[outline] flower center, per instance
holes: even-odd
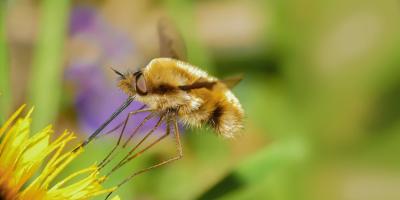
[[[0,200],[6,200],[6,193],[3,188],[0,187]]]
[[[10,188],[8,188],[4,185],[0,183],[0,200],[7,200],[14,199],[13,196],[14,198],[13,192],[8,189]]]

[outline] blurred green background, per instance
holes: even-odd
[[[169,165],[139,176],[115,192],[123,199],[241,199],[261,199],[278,200],[301,199],[351,200],[400,199],[400,23],[400,2],[396,0],[343,0],[331,1],[309,0],[284,1],[264,0],[100,0],[71,1],[67,0],[1,0],[0,5],[0,116],[2,120],[23,103],[35,106],[34,121],[36,131],[49,123],[54,123],[57,130],[69,129],[79,134],[79,140],[86,138],[89,129],[82,128],[82,106],[77,101],[81,83],[94,77],[95,72],[80,76],[80,70],[88,65],[104,73],[108,84],[114,91],[116,79],[108,67],[136,69],[158,54],[158,39],[156,33],[156,24],[160,16],[170,16],[181,31],[187,45],[189,62],[202,68],[219,77],[243,73],[246,77],[234,90],[246,112],[245,130],[235,140],[226,140],[207,130],[185,129],[183,134],[184,158]],[[106,184],[110,186],[117,183],[134,171],[174,155],[173,138],[159,145],[112,176]],[[84,154],[74,164],[69,171],[101,160],[115,142],[115,136],[108,139],[101,139],[90,145]],[[88,20],[92,15],[96,16],[95,22]]]

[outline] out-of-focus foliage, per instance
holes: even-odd
[[[232,91],[238,96],[246,112],[245,131],[234,140],[223,140],[207,130],[197,129],[187,129],[183,131],[184,158],[169,165],[139,176],[117,191],[122,199],[269,199],[273,200],[304,199],[341,199],[345,200],[400,199],[400,160],[397,156],[400,152],[400,33],[400,3],[395,1],[357,0],[323,1],[313,0],[281,1],[256,0],[214,1],[186,1],[182,0],[160,1],[134,0],[74,1],[71,6],[67,3],[55,5],[59,10],[43,9],[47,1],[11,1],[6,12],[6,43],[2,42],[0,33],[0,64],[0,70],[11,69],[11,77],[0,72],[1,84],[11,78],[14,107],[37,94],[37,113],[53,113],[57,115],[57,127],[61,129],[68,128],[82,135],[83,140],[89,133],[82,131],[82,123],[105,120],[101,114],[82,122],[82,107],[76,94],[88,92],[84,86],[95,84],[106,91],[113,87],[116,78],[108,67],[134,70],[144,66],[150,59],[158,55],[158,39],[156,33],[156,21],[165,14],[175,21],[187,43],[189,61],[219,77],[244,73],[246,78]],[[173,139],[169,138],[115,174],[106,182],[107,186],[114,185],[136,170],[173,156],[175,152]],[[89,8],[102,17],[93,26],[82,19],[82,28],[88,28],[99,37],[93,38],[83,34],[73,36],[61,27],[69,26],[65,13],[82,7]],[[116,137],[111,135],[100,139],[90,145],[82,158],[74,163],[76,169],[95,160],[101,161],[116,141]],[[75,63],[82,63],[81,70],[87,72],[90,65],[102,79],[79,77],[80,89],[62,80],[58,72],[72,70]],[[130,39],[122,39],[130,48],[113,43],[123,36],[114,33],[123,33]],[[56,32],[57,37],[43,37],[44,30]],[[102,96],[106,101],[115,102],[114,94]],[[4,44],[8,44],[9,59],[1,57],[6,51]],[[108,24],[107,29],[96,29],[100,24]],[[42,16],[55,16],[47,22]],[[41,123],[47,123],[50,117],[43,117]],[[105,35],[113,35],[102,39],[101,45],[98,39]],[[38,52],[45,44],[49,49]],[[61,100],[55,97],[60,92]],[[88,102],[84,106],[96,105]],[[31,86],[26,87],[28,78]],[[102,111],[110,108],[97,108]],[[35,61],[32,66],[32,55]]]
[[[1,3],[0,1],[0,97],[1,95],[0,102],[0,112],[5,114],[0,116],[0,123],[3,123],[5,120],[4,115],[8,114],[11,103],[10,79],[10,69],[8,63],[8,53],[6,35],[6,23],[5,25],[6,19],[7,3],[6,1],[2,1]]]
[[[37,130],[48,122],[52,120],[57,116],[60,99],[62,92],[61,88],[62,84],[62,72],[64,41],[68,24],[69,0],[54,1],[48,0],[42,0],[39,7],[42,12],[40,12],[40,21],[38,25],[39,31],[38,29],[33,61],[29,89],[30,87],[30,102],[38,108],[33,117],[39,120],[38,124],[34,124],[33,130]]]

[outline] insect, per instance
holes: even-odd
[[[230,89],[236,85],[241,79],[241,76],[220,80],[208,74],[204,71],[197,67],[185,62],[185,55],[178,49],[183,49],[182,45],[173,45],[176,38],[173,33],[175,29],[169,29],[164,21],[160,21],[158,27],[160,43],[160,57],[152,59],[145,67],[137,71],[124,73],[114,70],[119,77],[118,86],[128,97],[122,106],[98,129],[84,142],[80,146],[84,146],[97,137],[100,132],[123,110],[134,100],[144,103],[147,107],[129,113],[122,125],[123,127],[116,145],[106,157],[100,165],[101,168],[108,163],[115,149],[120,146],[123,134],[130,117],[141,112],[150,112],[151,114],[145,118],[143,122],[135,129],[128,139],[123,145],[124,148],[131,138],[146,121],[155,116],[159,117],[158,122],[128,154],[113,168],[109,174],[116,170],[131,160],[137,157],[150,148],[171,134],[171,128],[175,138],[177,155],[167,160],[141,170],[135,172],[120,183],[118,187],[122,185],[134,177],[149,170],[166,164],[179,159],[183,156],[182,148],[178,126],[178,122],[191,126],[197,127],[201,127],[205,125],[211,127],[217,134],[227,138],[231,138],[241,131],[243,122],[244,112],[241,105]],[[145,140],[159,127],[162,122],[166,123],[167,127],[164,134],[138,152],[134,153]]]

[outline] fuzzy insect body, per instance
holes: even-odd
[[[185,47],[178,32],[169,26],[163,20],[158,23],[158,30],[160,42],[160,57],[152,59],[144,68],[133,73],[122,73],[116,70],[113,71],[119,76],[118,87],[128,95],[127,99],[94,133],[73,151],[85,146],[95,139],[108,125],[114,119],[131,104],[134,99],[147,105],[149,107],[129,112],[122,123],[107,133],[110,133],[122,126],[119,138],[115,145],[99,165],[101,170],[113,160],[115,151],[120,147],[125,148],[130,142],[132,138],[147,121],[158,115],[159,119],[155,126],[144,135],[121,161],[117,163],[107,175],[109,176],[131,160],[136,158],[171,134],[174,135],[177,153],[174,157],[137,171],[133,173],[117,185],[117,189],[136,176],[179,159],[183,156],[182,146],[180,139],[178,120],[187,125],[197,127],[208,125],[218,134],[230,139],[240,132],[243,126],[244,112],[240,103],[231,90],[241,79],[241,76],[221,80],[209,75],[204,71],[197,67],[185,62],[186,58]],[[131,116],[142,112],[151,112],[133,131],[132,129],[127,140],[122,142],[126,126]],[[158,127],[164,122],[166,126],[164,134],[141,149],[139,149]],[[110,192],[106,199],[112,194]]]
[[[207,74],[207,73],[192,65],[182,61],[170,58],[155,58],[143,69],[135,73],[129,73],[122,75],[118,85],[125,93],[131,96],[136,95],[136,100],[140,101],[149,106],[149,108],[162,112],[175,111],[180,121],[191,126],[200,127],[207,124],[211,127],[219,134],[228,138],[234,137],[242,128],[244,112],[238,100],[231,91],[227,84]]]

